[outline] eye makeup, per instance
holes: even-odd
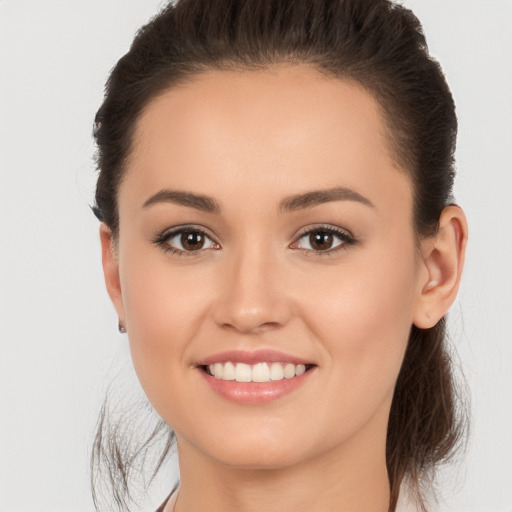
[[[220,244],[202,227],[195,225],[184,225],[166,230],[154,238],[153,242],[165,252],[180,256],[196,256],[204,251],[221,249]],[[333,253],[358,243],[355,237],[348,231],[333,225],[321,224],[323,225],[308,226],[302,229],[290,245],[290,249],[311,253],[319,256]]]

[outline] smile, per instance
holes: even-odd
[[[234,363],[229,361],[224,363],[216,363],[203,367],[209,374],[217,379],[228,381],[234,381],[246,383],[253,382],[261,383],[286,379],[290,379],[304,374],[311,365],[274,362],[261,362],[251,365],[243,363]]]
[[[275,400],[301,388],[307,381],[317,365],[296,357],[272,350],[260,350],[251,352],[237,351],[229,351],[206,358],[195,365],[200,372],[209,388],[217,394],[231,401],[253,405],[266,403]]]

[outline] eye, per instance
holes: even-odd
[[[302,234],[292,246],[293,248],[321,253],[332,252],[342,248],[347,245],[353,245],[357,242],[353,236],[341,229],[333,226],[320,226],[314,229],[310,229]]]
[[[193,227],[188,227],[186,226],[165,232],[156,239],[155,243],[160,246],[167,252],[171,252],[177,254],[195,253],[199,251],[218,248],[220,246],[215,242],[203,230]]]

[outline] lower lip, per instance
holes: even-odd
[[[210,375],[200,368],[198,368],[206,382],[213,391],[219,395],[234,402],[244,404],[257,405],[267,403],[278,399],[293,392],[305,383],[315,368],[310,369],[303,374],[289,379],[285,379],[260,383],[251,382],[247,383],[239,382],[235,380],[229,381],[218,379]]]

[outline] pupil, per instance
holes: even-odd
[[[191,231],[182,233],[181,238],[181,242],[183,247],[188,250],[198,250],[202,248],[204,244],[204,238],[202,234],[197,232],[189,232]]]
[[[332,245],[333,241],[333,234],[326,232],[317,232],[317,233],[310,235],[310,241],[311,245],[314,249],[321,250],[325,250],[329,249]]]

